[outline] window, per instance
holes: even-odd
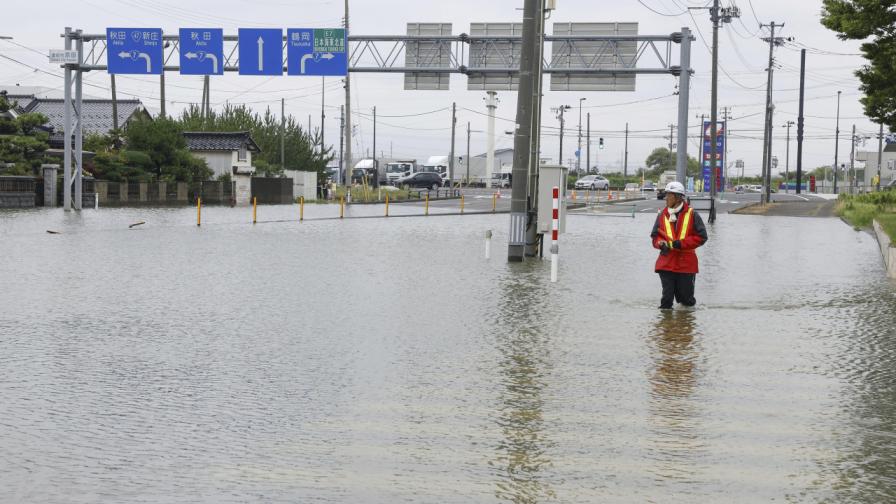
[[[247,150],[245,145],[244,145],[239,149],[238,156],[238,161],[246,161],[247,159]]]

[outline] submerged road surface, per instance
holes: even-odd
[[[720,214],[700,255],[696,311],[661,312],[649,236],[654,213],[625,218],[570,216],[560,242],[560,279],[551,285],[548,261],[506,263],[508,216],[498,215],[332,221],[333,205],[307,205],[303,224],[295,207],[259,207],[259,225],[250,224],[250,209],[208,208],[198,229],[194,209],[104,209],[73,214],[41,210],[0,213],[0,426],[0,502],[458,502],[896,502],[896,285],[886,279],[877,244],[868,233],[854,231],[837,219],[802,219]],[[494,230],[491,261],[483,259],[485,230]],[[349,215],[379,215],[383,207],[350,207]]]

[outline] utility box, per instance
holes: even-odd
[[[537,233],[550,235],[552,231],[553,207],[553,197],[552,190],[554,186],[559,187],[559,233],[565,233],[565,227],[567,192],[566,188],[567,184],[568,168],[563,166],[555,165],[541,165],[539,173],[538,193],[538,206]]]

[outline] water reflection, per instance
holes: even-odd
[[[513,265],[504,279],[499,297],[500,313],[496,326],[497,333],[495,339],[500,356],[498,367],[502,387],[498,401],[497,422],[503,434],[503,439],[496,447],[495,458],[490,463],[498,472],[495,494],[499,499],[517,503],[533,503],[555,496],[542,471],[552,464],[547,451],[553,445],[546,433],[544,414],[546,378],[551,369],[549,335],[542,330],[546,323],[544,315],[549,308],[546,302],[547,296],[541,279],[531,272],[531,265]]]
[[[649,428],[651,435],[648,447],[654,462],[650,469],[657,479],[664,482],[689,481],[693,479],[695,462],[703,445],[699,432],[697,404],[693,398],[698,382],[697,362],[699,355],[699,349],[695,340],[698,335],[696,327],[696,312],[685,310],[661,310],[655,322],[649,341],[651,352],[652,367],[650,371]]]

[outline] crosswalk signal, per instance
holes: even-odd
[[[601,138],[599,138],[599,149],[602,150],[604,149],[604,140],[601,136]]]

